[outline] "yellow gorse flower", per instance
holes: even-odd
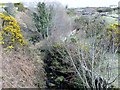
[[[1,43],[0,41],[0,44],[4,44],[3,40]]]
[[[11,46],[13,45],[9,46],[6,48],[12,49],[15,47]]]
[[[109,38],[113,38],[112,37],[113,34],[115,37],[113,41],[114,41],[116,46],[117,46],[120,40],[120,36],[119,38],[120,34],[120,24],[116,23],[111,25],[110,26],[107,30]]]
[[[4,41],[5,38],[6,40],[6,36],[10,36],[8,37],[13,39],[10,39],[9,43],[10,42],[12,42],[13,45],[11,47],[11,43],[10,45],[6,43],[8,43],[8,42],[0,43],[1,44],[5,44],[9,46],[7,47],[12,49],[14,45],[14,44],[19,43],[20,45],[24,45],[25,43],[23,35],[22,35],[20,27],[18,23],[14,17],[7,15],[6,15],[2,13],[0,13],[0,18],[4,21],[4,25],[1,31],[0,32],[0,40],[3,41]]]
[[[0,41],[4,39],[3,38],[1,35],[0,40]]]

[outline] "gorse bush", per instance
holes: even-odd
[[[109,38],[115,37],[114,40],[115,44],[118,45],[120,39],[119,34],[120,36],[120,25],[118,24],[111,24],[113,25],[109,25],[111,26],[107,29]]]
[[[16,18],[11,17],[13,16],[6,15],[2,13],[0,13],[0,18],[1,18],[3,22],[2,23],[2,27],[0,31],[0,43],[3,44],[4,47],[13,48],[16,44],[25,45],[26,43],[24,40],[24,38],[21,32],[20,27],[18,23],[15,19]]]
[[[120,41],[120,25],[118,24],[111,24],[107,29],[107,38],[111,43],[109,44],[112,44],[108,47],[113,46],[114,46],[114,49],[118,48],[118,53],[120,50],[119,51]]]

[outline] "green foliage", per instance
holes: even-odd
[[[41,3],[39,2],[37,6],[37,13],[34,12],[33,15],[33,19],[38,32],[40,32],[42,35],[43,39],[46,37],[48,37],[49,24],[51,19],[51,17],[50,13],[47,8],[45,3]]]
[[[5,8],[4,8],[7,13],[12,16],[15,17],[15,8],[13,3],[7,3]]]
[[[111,42],[111,47],[113,44],[113,42],[115,47],[119,47],[120,45],[120,27],[119,29],[120,25],[118,24],[112,24],[112,26],[111,24],[109,28],[107,28],[107,37],[110,42]],[[118,52],[120,52],[120,48],[118,48]]]
[[[74,16],[75,14],[75,10],[73,9],[67,9],[67,14],[71,16]]]
[[[0,3],[0,6],[3,8],[5,5],[5,3]]]
[[[64,77],[62,76],[60,76],[56,78],[55,81],[56,83],[60,84],[60,81],[61,83],[64,79]]]
[[[14,6],[18,8],[18,11],[25,11],[25,7],[24,7],[23,3],[15,3]]]
[[[112,8],[97,8],[97,12],[101,13],[104,12],[111,12],[112,10]]]
[[[75,26],[73,26],[77,29],[83,30],[86,35],[87,38],[91,37],[92,35],[92,37],[96,35],[99,35],[102,31],[103,33],[103,31],[106,26],[104,25],[106,25],[105,21],[100,18],[101,17],[95,16],[96,17],[89,16],[91,17],[87,16],[79,16],[81,17],[76,17],[74,21],[75,21]]]
[[[77,41],[75,37],[71,37],[70,40],[71,38],[71,42],[76,43]]]
[[[40,41],[40,37],[39,37],[36,35],[32,36],[31,36],[29,40],[31,42],[34,44],[35,44],[35,43]]]
[[[73,68],[70,62],[68,53],[67,52],[63,45],[56,43],[57,44],[53,44],[51,47],[50,45],[48,50],[46,50],[45,62],[46,66],[45,65],[47,76],[47,84],[48,88],[49,88],[64,89],[62,88],[66,89],[69,88],[73,89],[78,88],[83,88],[83,84],[80,78],[78,77],[77,77],[76,73]]]

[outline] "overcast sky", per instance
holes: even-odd
[[[68,5],[68,7],[98,7],[105,6],[114,5],[118,5],[118,3],[120,0],[0,0],[0,3],[14,2],[35,2],[42,1],[49,2],[58,1],[64,5]]]

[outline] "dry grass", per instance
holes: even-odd
[[[7,52],[5,53],[4,51],[3,56],[2,68],[3,74],[3,88],[37,88],[38,86],[38,80],[39,80],[38,77],[39,73],[40,72],[38,71],[43,72],[43,69],[42,69],[42,65],[40,65],[40,62],[38,66],[36,66],[35,61],[35,59],[31,59],[36,57],[34,56],[35,57],[29,55],[24,52],[24,50],[20,50],[18,53],[17,51],[11,52]],[[41,75],[42,77],[39,77],[39,78],[43,78],[41,79],[45,80],[43,79],[44,77],[43,73],[40,73],[43,75]],[[43,82],[41,86],[39,83],[39,86],[43,87],[44,86]],[[41,71],[39,70],[42,70],[42,71]]]

